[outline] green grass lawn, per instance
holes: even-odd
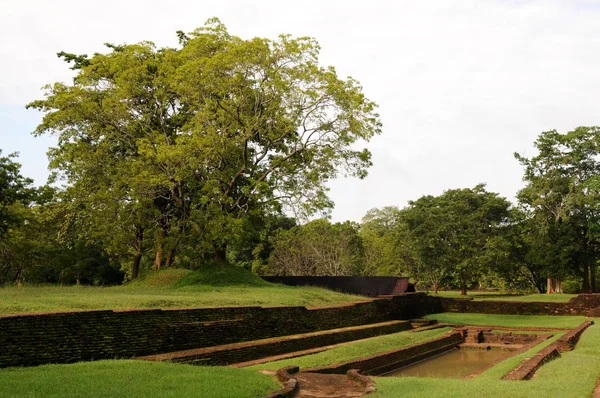
[[[248,367],[247,369],[264,370],[262,369],[276,370],[282,367],[294,365],[298,366],[302,369],[312,367],[327,365],[385,352],[405,346],[422,342],[436,338],[453,329],[449,328],[440,328],[419,332],[410,332],[406,331],[363,340],[355,343],[345,344],[335,348],[321,352],[301,357],[286,359]]]
[[[548,341],[525,353],[496,365],[487,371],[471,380],[451,379],[384,377],[375,378],[378,391],[370,397],[377,398],[408,398],[453,397],[478,398],[482,397],[499,398],[511,397],[520,398],[545,397],[589,398],[600,375],[600,325],[593,325],[583,334],[579,343],[574,351],[565,353],[559,358],[541,367],[531,381],[504,381],[499,379],[524,358],[530,356],[552,342]]]
[[[365,300],[365,297],[344,294],[316,287],[293,287],[268,283],[256,276],[242,269],[233,267],[213,267],[193,272],[177,269],[150,273],[131,283],[115,287],[66,286],[41,286],[5,287],[0,288],[0,314],[55,311],[111,309],[152,308],[179,308],[229,306],[276,306],[285,305],[316,306]]]
[[[177,364],[124,360],[120,361],[106,361],[88,362],[66,365],[49,365],[27,368],[16,368],[0,369],[0,397],[6,398],[21,397],[68,398],[72,397],[107,398],[123,397],[132,398],[198,397],[209,398],[249,398],[262,397],[281,388],[273,378],[251,370],[220,367],[205,367]]]
[[[439,291],[437,295],[442,297],[457,298],[463,298],[468,297],[478,301],[483,300],[510,301],[535,302],[567,302],[572,298],[578,296],[575,294],[528,294],[528,295],[493,292],[477,291],[467,292],[467,296],[461,296],[459,291]],[[430,292],[430,295],[434,296],[436,295]]]

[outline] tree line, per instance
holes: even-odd
[[[422,196],[402,208],[392,206],[369,211],[361,222],[330,223],[326,218],[306,221],[333,208],[325,182],[340,175],[365,178],[372,159],[368,150],[359,146],[382,131],[376,104],[365,97],[357,80],[339,77],[334,68],[319,65],[319,44],[312,38],[242,39],[233,35],[216,18],[190,34],[178,32],[178,48],[157,48],[151,41],[130,45],[107,44],[107,53],[93,55],[58,53],[75,70],[73,82],[46,85],[44,97],[27,105],[45,114],[34,135],[55,135],[59,143],[48,151],[52,176],[49,185],[36,187],[22,174],[15,155],[0,156],[0,283],[43,282],[113,284],[136,278],[139,273],[169,267],[195,268],[214,261],[246,267],[260,273],[296,275],[407,275],[426,289],[492,287],[561,291],[561,280],[577,280],[581,291],[596,291],[596,269],[598,257],[599,131],[597,127],[581,127],[567,133],[543,132],[535,143],[538,154],[531,158],[515,155],[524,168],[525,188],[519,192],[517,205],[485,189],[485,185],[449,190],[438,196]]]

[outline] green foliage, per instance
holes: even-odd
[[[581,289],[583,281],[582,278],[578,277],[570,277],[562,281],[562,289],[564,293],[569,294],[577,294],[581,293]]]
[[[281,275],[317,275],[344,276],[361,274],[363,263],[362,243],[358,231],[358,226],[350,222],[331,224],[327,219],[318,219],[279,233],[274,240],[273,248],[266,272],[270,274]]]
[[[534,235],[536,241],[531,255],[543,266],[547,277],[562,278],[575,274],[581,275],[583,279],[583,291],[595,290],[594,274],[590,275],[590,266],[594,268],[600,253],[600,235],[597,228],[600,223],[600,193],[597,182],[600,174],[600,129],[596,127],[579,127],[562,135],[554,130],[541,133],[535,143],[539,153],[530,159],[517,154],[515,156],[525,168],[524,179],[528,185],[519,192],[519,200],[528,210],[535,226]]]
[[[74,221],[86,241],[101,242],[110,255],[130,264],[130,278],[136,278],[140,267],[153,261],[155,269],[175,264],[178,253],[201,253],[202,257],[224,260],[228,245],[236,246],[230,256],[249,256],[239,250],[251,224],[247,221],[292,209],[305,216],[332,207],[324,182],[341,174],[363,178],[371,164],[369,152],[356,146],[359,141],[367,141],[382,129],[374,104],[363,95],[360,85],[353,79],[340,79],[333,68],[318,65],[319,47],[314,39],[282,36],[275,40],[256,38],[245,40],[231,35],[218,20],[214,19],[188,35],[178,32],[181,48],[157,48],[150,42],[128,45],[107,45],[109,52],[92,56],[58,53],[78,72],[72,84],[57,83],[47,87],[45,98],[27,105],[46,113],[35,134],[52,134],[58,137],[58,146],[50,151],[51,165],[68,184],[66,195],[74,210]]]
[[[35,196],[35,190],[31,187],[33,180],[23,177],[20,173],[21,165],[13,160],[18,154],[10,154],[7,156],[2,156],[2,151],[0,148],[0,241],[11,226],[22,222],[22,213],[18,206],[20,204],[26,206],[32,202]]]
[[[55,189],[48,186],[36,188],[32,187],[32,180],[20,175],[20,165],[11,160],[15,155],[0,158],[0,283],[40,283],[49,282],[103,284],[119,283],[124,278],[117,265],[111,261],[98,246],[86,243],[82,240],[73,239],[72,231],[61,228],[66,217],[64,204],[58,200]]]
[[[370,209],[362,219],[359,233],[364,247],[364,266],[363,275],[379,275],[383,276],[392,275],[410,275],[419,283],[418,265],[413,244],[406,221],[403,216],[404,212],[397,207],[390,206],[380,209]]]
[[[494,262],[496,251],[492,249],[492,243],[508,222],[510,203],[505,199],[485,190],[483,184],[470,189],[461,189],[449,190],[437,197],[425,196],[415,201],[409,202],[409,207],[403,212],[413,244],[424,274],[428,276],[435,292],[441,285],[460,286],[465,295],[467,287],[478,281],[486,266]]]

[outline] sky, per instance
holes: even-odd
[[[218,16],[232,34],[245,38],[258,37],[274,38],[281,33],[317,38],[322,48],[320,64],[335,66],[341,77],[351,76],[360,82],[367,97],[378,103],[384,132],[367,143],[374,164],[365,180],[343,178],[329,182],[330,196],[336,204],[331,216],[334,221],[360,220],[370,208],[392,205],[402,207],[424,195],[438,195],[448,189],[472,187],[479,183],[513,201],[522,183],[523,169],[513,157],[514,151],[527,156],[535,155],[533,143],[540,132],[555,129],[563,133],[579,126],[600,125],[597,94],[600,90],[600,1],[534,1],[512,0],[485,1],[369,0],[242,1],[71,0],[0,0],[0,148],[4,154],[18,151],[23,174],[43,185],[48,175],[46,151],[57,142],[53,137],[33,137],[31,133],[40,122],[42,114],[24,107],[30,101],[42,98],[42,86],[58,81],[71,82],[72,72],[55,54],[60,51],[89,54],[106,51],[102,43],[135,43],[146,39],[160,46],[177,46],[176,31],[190,32],[210,18]]]

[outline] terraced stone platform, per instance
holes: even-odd
[[[390,321],[386,322],[357,326],[272,338],[188,350],[138,357],[138,359],[152,361],[168,361],[198,365],[229,365],[251,361],[267,357],[282,355],[305,350],[309,350],[341,343],[398,332],[410,329],[411,325],[409,321]]]

